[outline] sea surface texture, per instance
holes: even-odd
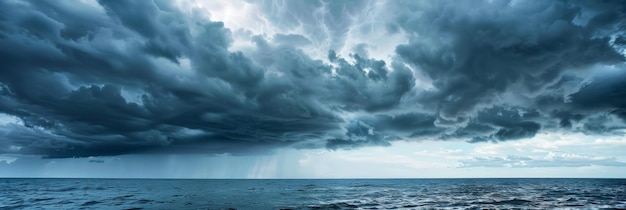
[[[168,179],[0,179],[0,209],[485,209],[626,209],[626,179],[348,179],[326,180],[185,180]]]

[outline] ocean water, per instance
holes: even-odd
[[[265,180],[225,179],[195,180],[173,179],[19,179],[7,178],[0,180],[0,209],[556,209],[626,209],[626,179],[323,179]]]

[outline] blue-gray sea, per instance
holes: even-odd
[[[6,178],[0,180],[0,209],[456,209],[626,209],[626,179],[290,179],[186,179],[34,179]]]

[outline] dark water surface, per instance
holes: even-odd
[[[0,209],[443,209],[580,209],[626,209],[626,179],[377,179],[261,180],[195,180],[173,179],[19,179],[8,178],[0,180]]]

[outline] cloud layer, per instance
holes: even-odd
[[[222,22],[211,20],[210,12],[185,1],[84,1],[80,2],[2,1],[0,9],[0,154],[32,154],[50,157],[98,156],[137,153],[222,153],[241,154],[264,153],[281,147],[346,149],[368,146],[384,146],[395,140],[418,140],[423,138],[477,142],[514,140],[532,137],[539,132],[577,132],[621,136],[626,124],[626,16],[626,5],[619,1],[463,1],[392,1],[381,4],[371,1],[342,2],[327,1],[262,1],[245,3],[255,8],[272,29],[270,34],[240,28],[234,31]],[[404,41],[389,43],[397,37],[403,37]],[[390,48],[389,55],[379,56]]]
[[[461,167],[572,167],[595,166],[626,166],[625,162],[616,161],[616,158],[598,157],[583,156],[572,154],[557,154],[551,153],[543,157],[508,156],[506,157],[480,157],[469,160],[461,161]]]

